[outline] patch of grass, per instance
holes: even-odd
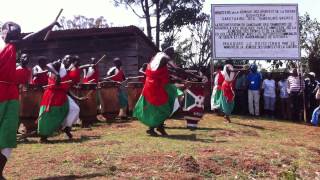
[[[38,144],[38,138],[29,138],[29,142],[21,142],[13,153],[5,170],[5,176],[9,179],[66,179],[70,178],[77,179],[187,179],[274,179],[280,178],[285,179],[295,178],[314,179],[314,173],[320,169],[319,144],[320,131],[316,128],[308,126],[286,122],[264,120],[263,118],[255,119],[247,117],[233,117],[230,124],[224,123],[222,117],[207,114],[200,122],[198,131],[191,131],[185,128],[185,121],[177,120],[171,120],[165,121],[169,137],[150,137],[144,132],[148,129],[137,121],[107,124],[99,123],[88,129],[74,128],[74,140],[68,141],[62,133],[50,138],[55,143],[51,144]],[[303,175],[298,173],[303,171]]]

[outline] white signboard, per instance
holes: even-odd
[[[213,59],[248,59],[252,60],[279,59],[300,59],[299,31],[298,20],[298,4],[228,4],[212,4],[213,46]]]

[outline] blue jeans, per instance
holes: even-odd
[[[318,106],[318,107],[314,109],[312,116],[311,123],[316,126],[318,125],[320,110],[320,106]]]

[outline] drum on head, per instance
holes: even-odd
[[[19,89],[19,99],[20,107],[19,116],[21,124],[24,126],[27,133],[34,131],[37,127],[36,122],[35,122],[38,116],[39,112],[41,99],[43,94],[43,89],[41,86],[29,84],[30,85],[25,86],[21,86]]]
[[[80,112],[79,116],[82,122],[82,126],[85,127],[89,125],[94,123],[96,119],[97,113],[97,92],[96,94],[97,84],[95,83],[85,83],[81,84],[78,84],[76,90],[78,98],[79,97],[87,97],[89,98],[78,102],[80,108]]]
[[[144,84],[141,82],[128,82],[127,88],[128,94],[128,107],[130,112],[132,112],[142,92],[143,86]]]
[[[119,83],[111,81],[105,81],[100,83],[100,100],[102,113],[108,116],[109,115],[114,115],[118,113],[120,108],[119,98],[118,97],[120,85]]]

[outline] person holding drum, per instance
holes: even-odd
[[[47,57],[43,56],[39,56],[41,57],[38,57],[38,63],[37,65],[33,67],[32,72],[32,76],[33,76],[31,84],[37,85],[39,86],[43,86],[48,84],[48,70],[45,69],[47,68],[46,65],[48,60]]]
[[[169,47],[162,52],[158,52],[151,60],[147,67],[146,72],[146,79],[142,93],[135,107],[132,115],[144,124],[150,128],[146,131],[149,135],[154,136],[159,135],[155,132],[155,128],[164,136],[168,135],[165,130],[164,125],[164,121],[172,115],[180,106],[178,97],[184,94],[174,85],[169,83],[169,77],[168,64],[174,57],[174,51],[173,47]]]
[[[120,59],[120,58],[117,57],[113,59],[113,61],[114,67],[110,68],[107,73],[107,77],[103,79],[114,81],[120,83],[124,82],[126,79],[124,72],[122,69],[122,63]],[[126,110],[127,112],[128,99],[127,94],[123,86],[120,86],[118,96],[119,101],[120,105],[120,110],[118,116],[121,120],[123,119],[127,119],[127,115]]]
[[[19,104],[18,100],[19,96],[18,91],[16,76],[16,46],[26,41],[31,41],[35,38],[41,38],[41,35],[52,29],[56,22],[54,22],[45,28],[37,32],[32,33],[21,39],[21,29],[19,25],[13,22],[7,22],[2,25],[1,32],[2,32],[1,36],[5,43],[5,47],[0,51],[0,60],[1,64],[0,73],[0,134],[0,179],[5,179],[3,176],[3,171],[9,157],[10,157],[12,149],[17,146],[16,139],[16,134],[18,126],[19,118],[18,114],[19,112]]]

